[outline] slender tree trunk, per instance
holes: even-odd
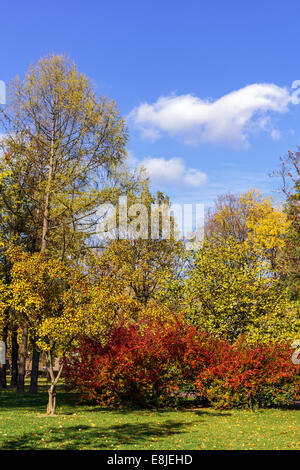
[[[49,172],[48,177],[45,198],[45,203],[43,217],[42,237],[41,246],[41,254],[44,254],[46,252],[47,244],[47,239],[49,224],[50,203],[51,189],[53,175],[54,153],[54,143],[55,123],[53,120],[50,150]],[[49,399],[47,407],[47,413],[54,416],[56,409],[56,385],[54,376],[52,360],[52,355],[50,351],[49,353],[47,363],[47,383],[50,377],[51,385],[48,391]]]
[[[32,343],[33,348],[32,357],[31,379],[30,383],[29,392],[30,394],[35,395],[37,394],[38,390],[38,382],[39,362],[40,352],[38,347],[36,343],[38,337],[34,337]]]
[[[55,126],[55,122],[53,122],[50,149],[49,171],[46,189],[45,198],[45,203],[43,215],[42,239],[41,244],[41,253],[44,254],[46,250],[47,246],[47,239],[49,224],[50,203],[51,195],[51,190],[53,174],[54,158],[54,140]]]
[[[53,365],[53,361],[51,352],[50,350],[47,354],[47,368],[49,372],[49,374],[51,378],[51,384],[48,390],[48,395],[47,414],[51,415],[55,415],[56,413],[56,386],[61,376],[64,364],[64,362],[63,358],[58,372],[55,378],[55,375]]]
[[[56,386],[53,382],[49,388],[48,393],[47,415],[48,414],[51,415],[55,415],[56,413]]]
[[[20,356],[18,372],[17,391],[17,393],[24,393],[25,389],[25,374],[26,360],[27,354],[28,332],[28,325],[23,328],[21,345],[20,352]]]
[[[6,363],[1,365],[0,366],[0,389],[6,389],[7,385],[6,374],[7,367]],[[6,325],[3,329],[2,340],[5,344],[6,347],[7,345],[8,329],[8,325]]]
[[[11,334],[11,381],[10,385],[13,389],[17,387],[18,375],[18,357],[19,347],[17,333],[17,329],[13,329],[12,333]]]

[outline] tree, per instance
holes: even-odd
[[[287,310],[287,299],[285,291],[281,289],[279,280],[269,275],[270,265],[263,258],[252,251],[246,243],[241,243],[233,237],[222,238],[218,237],[206,239],[201,249],[196,253],[194,264],[186,283],[186,293],[187,315],[191,322],[204,328],[215,336],[233,341],[242,335],[246,335],[254,340],[259,339],[265,341],[275,340],[280,341],[283,337],[293,340],[297,325],[296,319]]]
[[[278,273],[279,268],[278,264],[281,252],[285,244],[285,238],[289,223],[281,205],[275,204],[272,197],[264,197],[258,190],[250,190],[243,194],[219,196],[215,204],[214,208],[208,211],[205,230],[206,238],[214,237],[227,238],[232,237],[241,243],[246,243],[250,249],[257,250],[271,263],[271,267],[274,275]]]
[[[286,238],[286,243],[282,255],[282,266],[281,273],[284,284],[288,286],[291,296],[294,300],[299,299],[300,295],[300,152],[289,152],[287,156],[281,159],[281,168],[280,173],[282,177],[283,184],[282,189],[286,199],[285,206],[285,212],[290,223]]]
[[[223,238],[226,238],[231,236],[243,243],[246,239],[248,234],[248,230],[245,218],[245,209],[242,203],[240,195],[231,194],[219,195],[214,203],[214,207],[208,208],[206,216],[205,227],[205,235],[207,239],[218,234]]]
[[[22,244],[31,253],[39,252],[51,258],[63,259],[71,255],[76,256],[84,250],[84,241],[97,222],[96,217],[97,208],[107,195],[107,187],[104,187],[108,176],[115,173],[117,167],[126,157],[125,147],[127,136],[123,119],[119,117],[118,110],[114,102],[106,99],[97,97],[89,80],[71,63],[62,55],[51,55],[40,60],[36,67],[31,66],[23,82],[17,77],[10,86],[8,104],[1,114],[1,127],[5,136],[1,141],[1,160],[0,203],[4,208],[17,239],[22,240]],[[38,352],[35,346],[36,338],[33,345],[34,354],[32,382],[34,392],[36,383],[38,362]],[[27,349],[27,327],[25,323],[21,353],[21,366],[24,362]],[[24,391],[23,374],[20,374],[19,391]]]
[[[48,414],[55,414],[56,406],[56,386],[61,376],[64,365],[64,359],[72,354],[77,341],[84,335],[103,344],[107,339],[113,326],[122,319],[131,318],[137,308],[136,302],[129,296],[124,296],[124,287],[122,281],[115,279],[112,285],[111,268],[105,260],[93,254],[86,258],[84,265],[69,264],[56,259],[47,259],[42,253],[30,254],[15,249],[10,252],[12,263],[10,291],[10,306],[23,324],[27,324],[29,332],[37,336],[38,347],[43,351],[47,359],[47,367],[51,380],[47,410]],[[53,358],[60,358],[60,366],[57,376],[54,371]]]
[[[16,241],[16,231],[15,220],[13,223],[8,212],[7,212],[5,207],[0,201],[0,281],[3,286],[8,286],[10,282],[10,274],[11,264],[6,253],[7,247],[12,241]],[[17,356],[18,350],[16,347],[17,342],[15,341],[16,335],[15,326],[12,321],[12,315],[9,307],[7,306],[3,319],[2,326],[0,330],[2,333],[2,341],[5,343],[7,351],[9,339],[9,332],[12,331],[11,344],[12,372],[11,377],[11,384],[9,385],[16,387],[17,382],[16,379],[16,371],[18,367],[17,362]],[[0,369],[0,388],[6,388],[7,384],[6,377],[6,371],[7,367],[5,363]],[[1,295],[4,297],[5,289],[2,289]],[[0,186],[1,184],[1,180],[4,175],[0,173]],[[19,238],[20,245],[22,242],[20,238]]]
[[[5,176],[1,186],[1,198],[8,211],[13,215],[20,209],[25,215],[23,222],[23,232],[29,243],[28,247],[29,251],[46,253],[53,256],[63,258],[68,251],[89,224],[95,225],[95,216],[99,203],[104,201],[102,189],[108,174],[124,161],[127,136],[123,119],[119,117],[115,103],[104,98],[98,99],[88,79],[81,73],[65,57],[53,55],[40,60],[36,67],[31,67],[23,83],[18,77],[10,87],[10,101],[2,115],[2,125],[5,130],[5,137],[1,142],[3,158],[2,167]]]
[[[2,329],[2,336],[1,340],[3,341],[6,347],[7,341],[8,326],[7,323],[8,310],[9,300],[9,294],[6,283],[0,278],[0,313],[0,328],[0,332]],[[6,364],[0,364],[0,389],[6,389]]]
[[[158,229],[157,238],[152,238],[151,227],[149,223],[151,219],[151,208],[152,204],[158,210],[169,207],[169,199],[160,192],[154,197],[150,192],[149,188],[145,182],[142,193],[132,195],[128,200],[128,204],[136,204],[136,214],[131,213],[130,208],[127,222],[137,227],[137,237],[131,237],[130,226],[127,234],[122,234],[118,227],[117,239],[109,242],[101,255],[114,269],[114,275],[124,280],[126,291],[136,299],[145,308],[149,302],[155,300],[164,303],[170,294],[170,284],[178,282],[183,276],[186,254],[184,244],[181,240],[176,239],[174,219],[169,215],[169,238],[164,238],[162,231],[162,222],[159,218],[158,212]],[[146,223],[143,232],[141,217],[145,219]]]

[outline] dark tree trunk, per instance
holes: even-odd
[[[6,364],[2,364],[1,366],[0,364],[0,389],[6,389],[7,385],[6,376],[7,365]],[[7,345],[8,327],[8,325],[6,325],[3,329],[2,340],[5,344],[6,347]]]
[[[19,347],[17,334],[17,330],[13,329],[11,336],[11,381],[10,385],[13,389],[17,387],[18,373],[18,357]]]
[[[24,393],[25,389],[25,375],[26,369],[25,371],[26,363],[27,352],[28,332],[28,325],[23,328],[21,345],[20,352],[20,356],[18,372],[17,391],[17,393]]]
[[[29,393],[33,395],[37,394],[38,390],[38,380],[39,364],[39,360],[40,352],[38,347],[36,343],[38,337],[34,337],[32,343],[33,349],[32,358],[31,379],[30,384]]]
[[[0,390],[2,389],[6,389],[6,365],[2,364],[0,364]]]

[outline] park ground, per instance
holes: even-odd
[[[18,395],[12,390],[0,391],[0,450],[53,449],[74,449],[90,450],[94,449],[111,450],[137,450],[146,449],[150,450],[253,449],[292,449],[300,449],[300,409],[228,410],[216,410],[208,408],[189,408],[171,411],[139,410],[110,410],[91,405],[77,404],[78,396],[74,393],[66,392],[61,385],[58,391],[58,414],[54,417],[48,417],[45,413],[47,398],[46,385],[42,383],[41,390],[37,396]]]

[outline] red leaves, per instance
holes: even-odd
[[[265,406],[285,403],[299,392],[299,369],[291,362],[291,350],[287,345],[266,345],[249,346],[241,339],[233,345],[213,338],[195,328],[185,325],[182,320],[175,320],[173,324],[141,324],[121,325],[112,332],[111,339],[104,347],[93,341],[83,337],[78,353],[66,366],[66,380],[80,390],[83,399],[95,399],[100,405],[106,405],[126,403],[148,406],[163,406],[176,403],[182,392],[187,386],[212,405],[218,407],[242,407],[256,405]]]
[[[295,397],[299,392],[299,372],[291,360],[291,349],[285,345],[275,345],[251,347],[240,341],[228,347],[228,344],[220,342],[215,350],[214,358],[211,364],[200,372],[197,378],[196,383],[203,397],[208,398],[212,405],[219,407],[248,406],[255,404],[262,406],[280,405]]]
[[[176,392],[179,386],[178,381],[180,377],[180,359],[183,355],[184,342],[176,321],[172,326],[161,326],[154,328],[149,325],[140,325],[132,324],[128,326],[121,325],[112,332],[111,338],[107,345],[103,347],[97,343],[86,338],[82,340],[79,350],[79,356],[74,357],[66,366],[66,375],[68,382],[79,388],[83,398],[95,398],[97,402],[104,405],[125,403],[160,406],[176,399]]]

